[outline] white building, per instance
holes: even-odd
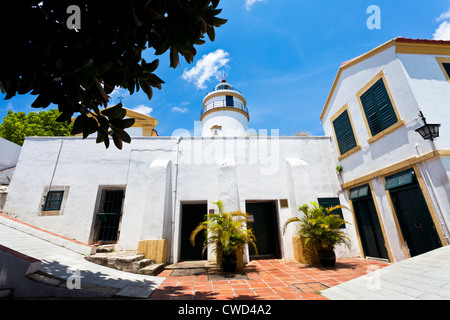
[[[215,258],[210,251],[207,258],[201,255],[201,238],[194,249],[189,242],[189,235],[210,210],[218,210],[213,203],[222,199],[228,211],[241,210],[253,214],[259,256],[293,259],[292,237],[295,226],[290,226],[284,236],[280,230],[286,220],[296,215],[298,206],[313,201],[329,204],[339,203],[338,192],[340,188],[330,137],[280,137],[277,130],[272,130],[270,135],[246,135],[249,117],[244,96],[227,83],[223,82],[204,98],[201,118],[203,135],[196,137],[133,137],[131,144],[125,144],[122,150],[107,149],[92,138],[68,137],[59,138],[35,137],[26,139],[19,160],[4,211],[28,223],[85,243],[111,242],[117,244],[117,249],[133,250],[143,243],[164,249],[163,262],[177,262],[181,260]],[[354,245],[353,250],[339,248],[338,257],[359,255],[359,249],[354,228],[346,226]],[[254,253],[245,251],[245,261],[249,261]],[[345,219],[352,219],[351,211],[343,212]]]
[[[10,182],[17,162],[20,154],[21,148],[20,146],[3,138],[0,137],[0,185],[8,185]]]
[[[341,65],[322,113],[321,118],[326,135],[332,136],[333,145],[343,170],[342,177],[343,194],[353,208],[358,236],[361,246],[361,255],[388,258],[392,261],[398,261],[433,249],[449,243],[450,209],[450,187],[449,183],[450,165],[450,42],[396,38],[363,55]],[[441,124],[439,138],[432,141],[423,139],[416,129],[425,125],[419,113],[425,116],[428,123]]]
[[[2,209],[7,197],[8,191],[8,186],[12,178],[15,168],[17,162],[20,154],[21,147],[18,145],[3,138],[0,138],[0,210]]]
[[[201,240],[194,249],[188,239],[191,232],[210,210],[217,210],[213,202],[223,200],[227,210],[240,210],[252,213],[260,256],[293,259],[292,237],[295,226],[291,225],[285,234],[281,234],[281,227],[287,219],[298,214],[298,206],[316,200],[327,206],[339,203],[354,209],[341,211],[344,219],[349,222],[344,228],[351,241],[351,248],[338,247],[337,257],[375,257],[398,261],[449,243],[450,204],[449,200],[450,144],[450,116],[448,112],[450,97],[450,42],[417,40],[396,38],[359,57],[341,65],[321,116],[326,137],[280,137],[274,129],[270,136],[247,135],[249,114],[244,96],[226,82],[219,83],[204,99],[201,119],[203,136],[163,137],[153,136],[135,137],[120,150],[107,149],[90,138],[84,140],[78,137],[26,139],[13,177],[4,211],[24,221],[85,243],[112,242],[120,249],[135,249],[144,243],[156,247],[155,251],[162,252],[162,262],[177,262],[181,260],[213,258],[213,254],[208,251],[208,257],[201,257]],[[432,123],[441,123],[440,137],[432,142],[424,140],[415,130],[423,125],[419,110]],[[251,260],[254,254],[246,250],[244,260]],[[335,171],[338,164],[344,169],[340,175]]]

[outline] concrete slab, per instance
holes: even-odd
[[[446,246],[429,252],[394,264],[376,271],[375,272],[322,291],[323,295],[331,300],[337,299],[366,300],[372,299],[374,295],[386,300],[424,300],[429,299],[450,300],[450,255],[450,246]]]
[[[165,277],[150,276],[130,273],[117,270],[95,264],[84,259],[84,254],[90,254],[82,250],[74,250],[67,245],[62,246],[60,241],[52,241],[55,235],[48,236],[44,231],[27,226],[23,232],[20,222],[6,218],[0,214],[0,243],[4,246],[41,261],[39,271],[60,279],[65,283],[69,277],[80,277],[81,289],[63,290],[60,286],[54,287],[28,279],[30,285],[26,288],[21,288],[21,297],[45,297],[49,295],[54,298],[56,294],[60,294],[62,299],[68,295],[82,297],[85,292],[92,292],[98,296],[107,298],[110,293],[115,294],[128,287],[129,288],[121,293],[121,297],[133,298],[137,297],[148,296],[164,281]],[[86,246],[74,243],[79,247]],[[89,291],[100,289],[100,292]]]

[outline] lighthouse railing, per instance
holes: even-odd
[[[205,105],[205,107],[201,110],[201,114],[202,114],[212,109],[219,108],[229,107],[230,108],[234,108],[245,111],[247,114],[248,112],[247,106],[246,108],[243,103],[239,101],[233,101],[232,105],[229,104],[231,103],[226,103],[226,101],[214,101]]]

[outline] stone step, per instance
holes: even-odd
[[[95,247],[95,253],[110,253],[114,251],[115,245],[100,245]]]
[[[93,254],[84,258],[91,262],[116,269],[127,272],[143,274],[150,275],[156,275],[161,272],[164,268],[164,264],[155,264],[154,260],[146,259],[143,254],[139,254],[135,251],[120,251],[116,252],[102,252]]]
[[[138,273],[140,274],[147,275],[155,276],[159,274],[160,272],[164,270],[164,264],[158,264],[154,263],[143,268],[139,269]]]

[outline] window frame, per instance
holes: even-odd
[[[43,211],[59,211],[61,208],[62,202],[64,195],[64,191],[58,190],[59,191],[53,190],[49,191],[48,191],[46,197],[45,195],[45,200],[43,208]],[[51,194],[58,194],[60,195],[58,199],[49,199]],[[57,204],[55,208],[53,208],[53,205],[49,206],[50,203],[55,203]]]
[[[358,187],[349,188],[348,191],[349,200],[354,200],[367,197],[371,195],[370,194],[371,191],[369,183],[367,183],[357,186]],[[360,195],[360,191],[364,191],[366,193],[361,194]],[[351,193],[356,192],[355,196]]]
[[[330,119],[331,126],[333,130],[334,140],[335,138],[337,150],[339,155],[337,160],[341,160],[346,157],[361,149],[356,133],[354,124],[353,123],[351,114],[349,108],[348,104],[346,104],[334,114]],[[356,144],[354,147],[349,150],[348,150],[343,154],[341,154],[339,143],[339,141],[337,137],[334,125],[334,121],[345,112],[346,110],[347,112],[351,128],[353,132],[353,134]]]
[[[222,126],[216,125],[215,125],[210,128],[211,132],[211,136],[214,137],[220,137],[222,132]]]
[[[450,64],[450,57],[436,57],[436,59],[441,69],[449,84],[450,84],[450,74],[446,71],[444,65],[442,64],[446,63]]]
[[[369,144],[390,133],[400,127],[405,125],[405,121],[401,119],[400,115],[397,108],[384,74],[382,69],[378,74],[369,81],[357,94],[357,98],[366,127],[369,137],[368,142]],[[373,87],[380,79],[381,79],[385,88],[392,107],[395,115],[398,121],[393,124],[374,135],[373,136],[367,119],[365,110],[360,97]]]
[[[39,216],[56,216],[64,214],[64,209],[66,204],[69,192],[69,186],[46,186],[42,194],[39,206],[38,213]],[[58,209],[47,209],[48,198],[48,194],[56,192],[62,193],[62,195]],[[54,201],[53,199],[49,201]]]

